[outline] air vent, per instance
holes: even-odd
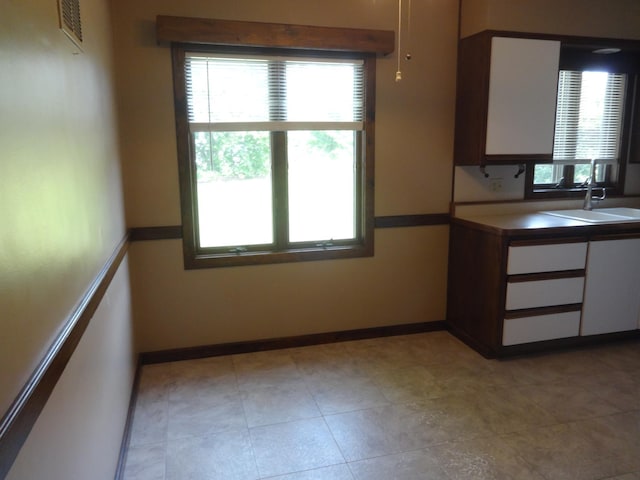
[[[80,0],[58,0],[58,6],[60,23],[60,27],[71,40],[79,46],[81,46],[83,38],[82,31],[80,9]]]

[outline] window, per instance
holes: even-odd
[[[174,48],[174,62],[183,75],[176,75],[176,99],[182,93],[184,103],[176,102],[185,252],[185,264],[191,268],[351,257],[372,255],[373,106],[367,102],[373,88],[371,56],[281,50],[264,52],[239,48],[233,49],[191,48]]]
[[[185,269],[372,256],[374,243],[374,146],[376,57],[395,51],[395,32],[391,31],[164,16],[156,17],[156,41],[171,44],[184,262]]]
[[[614,177],[617,170],[621,144],[624,99],[626,88],[626,75],[595,71],[564,71],[559,72],[558,93],[553,155],[554,165],[535,165],[534,184],[563,187],[584,184],[590,174],[590,163],[593,158],[598,161],[596,168],[596,182],[603,183],[611,179],[612,171]],[[605,178],[605,171],[609,171],[609,179]]]
[[[528,190],[529,196],[561,196],[581,195],[583,187],[590,175],[591,161],[596,159],[595,180],[599,186],[606,187],[609,193],[622,193],[622,184],[629,140],[627,133],[630,123],[630,105],[635,77],[627,68],[621,68],[619,61],[609,61],[606,55],[591,54],[587,55],[583,52],[576,56],[570,50],[569,60],[561,61],[561,69],[559,73],[553,154],[553,163],[534,165]]]

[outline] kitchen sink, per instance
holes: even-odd
[[[549,215],[591,223],[616,223],[640,221],[640,209],[624,208],[612,208],[593,210],[574,209],[566,210],[547,211],[539,212]]]
[[[636,219],[640,219],[640,209],[624,207],[616,207],[614,208],[605,208],[597,210],[600,212],[629,217]]]

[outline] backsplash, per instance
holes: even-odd
[[[505,201],[499,202],[457,203],[453,203],[451,214],[457,217],[466,218],[489,215],[501,215],[525,213],[529,213],[547,210],[552,210],[573,209],[582,208],[583,203],[583,199],[573,199],[569,200],[533,200],[514,202]],[[608,198],[598,206],[607,207],[627,207],[640,208],[640,197],[619,197],[617,198]]]
[[[480,202],[491,201],[520,200],[524,199],[524,173],[515,178],[519,168],[515,165],[492,165],[486,167],[484,172],[477,166],[456,166],[454,174],[454,202]],[[489,175],[485,178],[485,173]]]
[[[478,166],[459,166],[454,168],[454,188],[452,214],[456,216],[469,216],[499,214],[522,213],[544,210],[582,208],[583,199],[557,200],[524,200],[525,178],[524,174],[514,177],[518,172],[518,165],[489,165],[482,171]],[[626,173],[625,194],[633,197],[609,197],[596,207],[613,207],[626,206],[640,208],[640,164],[628,164]]]

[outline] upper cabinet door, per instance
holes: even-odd
[[[459,42],[458,57],[454,155],[456,165],[515,164],[552,162],[561,40],[554,38],[524,38],[517,36],[501,35],[491,31],[485,31],[463,39]]]
[[[491,44],[490,77],[485,154],[490,155],[553,155],[553,144],[560,50],[560,41],[515,38],[493,37]]]

